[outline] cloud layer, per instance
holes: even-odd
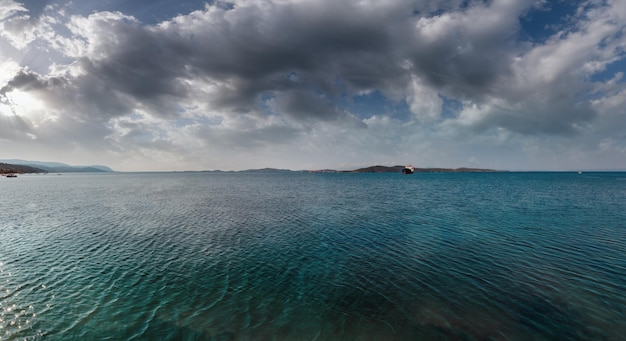
[[[618,1],[582,1],[541,40],[525,39],[523,23],[551,9],[546,1],[431,1],[411,2],[287,0],[244,0],[207,4],[201,9],[148,25],[127,12],[100,11],[85,15],[73,13],[72,8],[64,5],[46,6],[35,17],[23,3],[0,0],[0,43],[6,53],[0,56],[0,140],[17,151],[41,158],[34,150],[50,155],[64,151],[101,160],[121,169],[236,169],[267,166],[294,168],[338,168],[383,163],[412,162],[421,166],[477,166],[520,169],[537,168],[626,168],[626,93],[622,72],[612,66],[624,65],[626,4]]]

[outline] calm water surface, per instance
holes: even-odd
[[[626,340],[626,173],[569,173],[411,174],[224,174],[202,173],[132,174],[23,175],[15,179],[0,179],[0,340],[425,340]]]

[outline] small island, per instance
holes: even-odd
[[[310,172],[330,173],[328,172],[345,173],[400,173],[405,166],[398,165],[394,166],[388,166],[377,165],[373,166],[351,170],[343,171],[339,171],[327,169],[316,171],[312,171]],[[483,173],[488,172],[506,172],[506,171],[490,169],[474,168],[460,167],[462,168],[413,168],[413,173],[460,173],[479,172]]]
[[[206,170],[201,172],[220,173],[247,173],[260,174],[300,172],[317,173],[401,173],[406,166],[397,165],[395,166],[388,166],[376,165],[367,167],[350,170],[321,169],[317,170],[294,170],[286,169],[266,168],[228,171],[214,170]],[[461,168],[417,168],[413,167],[413,173],[476,173],[499,172],[509,172],[506,170],[500,170],[477,168],[459,167]]]

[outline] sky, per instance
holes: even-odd
[[[518,170],[626,170],[626,1],[620,0],[238,0],[227,1],[161,0],[74,0],[70,1],[0,0],[0,158],[63,162],[75,165],[101,164],[122,171],[233,170],[270,167],[292,169],[352,169],[373,165],[412,165],[418,167],[472,167]]]

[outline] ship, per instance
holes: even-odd
[[[413,174],[415,172],[415,168],[414,167],[410,165],[407,165],[403,167],[401,171],[402,174]]]

